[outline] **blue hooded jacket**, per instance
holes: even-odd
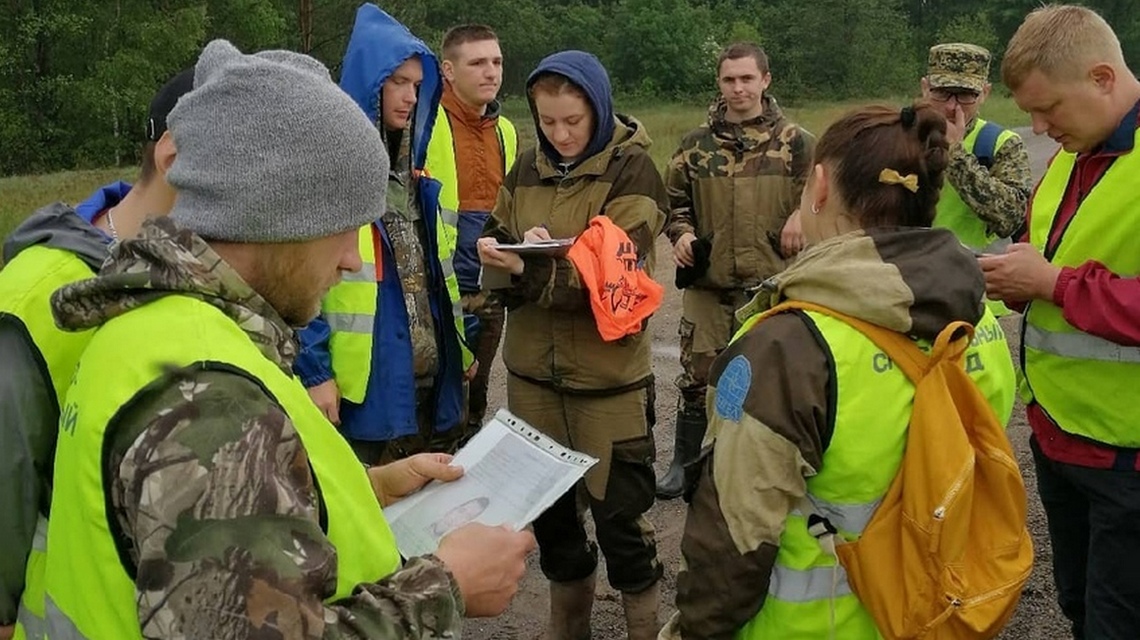
[[[413,132],[411,144],[413,168],[419,170],[425,166],[428,145],[443,87],[438,61],[431,49],[394,18],[373,4],[363,4],[358,10],[341,69],[340,87],[357,102],[372,122],[380,123],[379,104],[381,89],[385,81],[400,65],[413,56],[419,56],[423,64],[423,76],[413,117]]]
[[[585,93],[594,111],[595,127],[590,141],[585,151],[575,164],[592,157],[603,150],[611,142],[615,125],[611,84],[606,70],[595,55],[579,50],[568,50],[552,54],[543,59],[529,76],[526,84],[529,96],[531,87],[539,75],[552,72],[565,76]],[[563,163],[560,154],[543,134],[534,101],[530,98],[530,107],[541,149],[551,162],[557,165]]]
[[[89,224],[94,224],[94,220],[98,214],[117,205],[124,199],[133,186],[123,181],[118,181],[105,185],[97,190],[86,200],[75,206],[75,213]],[[109,242],[110,236],[106,235]]]
[[[416,406],[416,390],[407,311],[390,239],[383,223],[378,219],[374,224],[381,235],[383,280],[377,283],[377,308],[373,331],[371,366],[364,402],[358,405],[342,399],[340,410],[341,430],[348,438],[369,441],[384,441],[419,433]],[[387,78],[411,56],[420,56],[424,74],[412,118],[411,160],[413,175],[424,167],[432,128],[443,89],[437,59],[428,47],[399,22],[373,4],[359,6],[342,67],[340,85],[378,127],[383,127],[380,116],[380,91]],[[437,220],[440,183],[420,175],[410,182],[425,228],[430,300],[439,350],[439,371],[433,384],[435,431],[443,433],[462,423],[466,408],[460,342],[455,334],[450,302],[438,256]],[[318,385],[334,378],[328,344],[331,331],[324,318],[318,318],[298,333],[301,349],[293,368],[306,388]],[[395,172],[397,159],[391,159]]]

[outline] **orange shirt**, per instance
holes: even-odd
[[[492,211],[499,189],[505,177],[503,151],[497,130],[498,116],[497,104],[492,105],[494,110],[483,116],[475,109],[463,103],[454,92],[450,84],[446,81],[441,101],[451,128],[458,178],[459,209],[471,211]],[[448,124],[436,122],[436,126]]]

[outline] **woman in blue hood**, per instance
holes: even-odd
[[[511,272],[511,286],[503,292],[508,314],[503,351],[508,377],[508,403],[511,411],[554,439],[600,460],[585,476],[584,487],[596,527],[598,544],[589,541],[577,505],[578,490],[571,490],[533,523],[543,569],[551,588],[550,638],[573,640],[589,638],[598,546],[606,557],[610,584],[622,593],[630,639],[655,639],[657,630],[658,581],[661,575],[652,528],[643,515],[654,502],[653,381],[649,338],[644,331],[609,343],[600,337],[583,282],[572,263],[564,257],[514,254],[496,249],[496,244],[550,238],[572,238],[585,231],[592,217],[605,215],[628,234],[639,261],[652,270],[654,241],[663,226],[668,206],[664,185],[647,151],[650,141],[643,126],[634,119],[614,113],[608,75],[596,57],[581,51],[564,51],[545,58],[528,78],[527,88],[539,144],[523,153],[506,178],[479,249],[482,264]]]

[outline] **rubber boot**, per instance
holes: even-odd
[[[583,579],[570,582],[550,582],[550,622],[545,640],[591,640],[591,628],[590,623],[595,591],[596,572]]]
[[[645,591],[635,594],[622,593],[622,601],[627,627],[628,640],[656,640],[660,627],[658,623],[659,591],[659,583],[654,583],[654,585]]]
[[[656,485],[656,497],[665,500],[674,499],[682,495],[684,487],[684,466],[695,461],[700,452],[701,445],[707,428],[706,414],[703,407],[688,406],[683,404],[677,414],[673,458],[666,473]]]

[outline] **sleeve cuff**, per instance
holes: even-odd
[[[1052,295],[1052,302],[1058,307],[1063,309],[1065,295],[1070,284],[1077,277],[1077,271],[1071,267],[1062,267],[1061,271],[1057,278]]]
[[[443,561],[437,556],[432,554],[421,557],[426,561],[440,568],[444,573],[449,583],[451,594],[455,602],[455,604],[461,618],[466,617],[465,604],[464,599],[458,584],[453,574]]]
[[[315,387],[335,378],[333,372],[326,370],[320,370],[307,375],[301,375],[299,376],[304,387],[309,388]]]
[[[665,234],[671,245],[675,245],[679,238],[686,233],[692,233],[695,237],[696,233],[694,228],[686,224],[686,225],[669,229]]]

